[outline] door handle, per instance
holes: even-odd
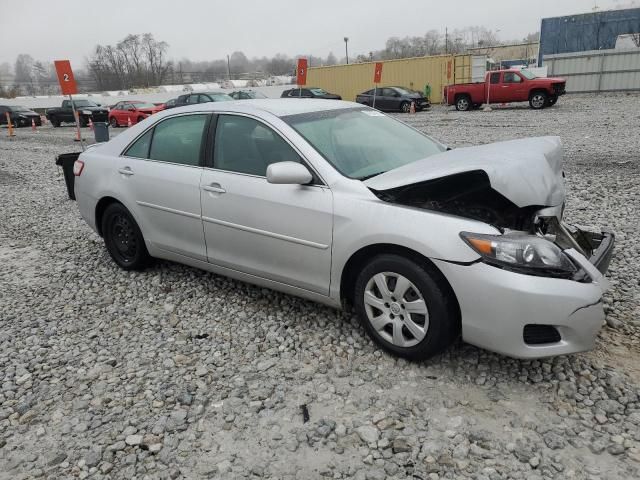
[[[134,173],[130,167],[125,167],[117,170],[121,174],[128,176],[134,175]]]
[[[202,189],[203,190],[210,192],[217,193],[226,193],[226,191],[224,188],[223,189],[219,183],[211,183],[211,184],[203,186]]]

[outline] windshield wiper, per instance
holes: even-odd
[[[386,173],[386,171],[380,171],[376,173],[375,173],[360,177],[357,177],[358,180],[365,181],[369,179],[384,173]]]

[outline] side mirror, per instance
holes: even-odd
[[[285,161],[271,164],[267,168],[266,176],[268,182],[274,184],[295,184],[302,185],[309,184],[313,178],[308,169],[303,165],[299,163],[290,161]]]

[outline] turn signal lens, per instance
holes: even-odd
[[[74,163],[73,170],[74,175],[76,176],[80,176],[83,170],[84,166],[84,161],[80,160],[76,160]]]

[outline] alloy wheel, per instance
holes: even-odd
[[[427,306],[423,296],[417,287],[407,278],[399,274],[391,272],[379,272],[368,281],[364,291],[364,306],[369,321],[378,334],[385,340],[398,347],[411,347],[416,345],[424,339],[427,333],[429,325],[429,316]]]
[[[536,108],[541,108],[543,107],[545,103],[545,99],[544,95],[540,94],[536,94],[532,97],[531,102],[535,109]]]

